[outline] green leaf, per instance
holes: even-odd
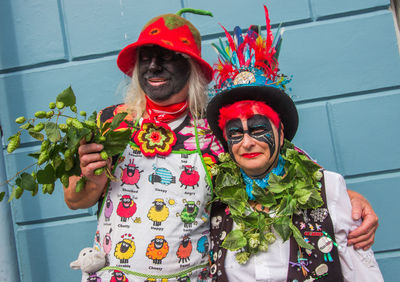
[[[302,208],[304,209],[311,208],[316,208],[322,206],[323,202],[322,198],[320,194],[317,190],[313,189],[311,192],[310,198],[309,198],[308,202],[304,205],[299,205],[301,209]]]
[[[282,215],[286,216],[291,215],[293,214],[296,208],[296,201],[291,195],[287,195],[283,197],[279,205],[277,212],[278,215]]]
[[[289,225],[291,224],[291,219],[288,217],[282,217],[278,219],[273,223],[273,224],[275,231],[279,234],[283,241],[285,241],[289,239],[292,233],[292,231]]]
[[[33,131],[33,128],[32,128],[28,130],[28,133],[34,138],[40,141],[43,141],[44,139],[44,135],[42,133]]]
[[[276,201],[273,194],[268,190],[268,191],[265,190],[260,187],[254,182],[252,194],[255,196],[257,202],[264,206],[269,207],[270,207],[276,204]]]
[[[74,150],[78,147],[81,139],[88,134],[91,130],[87,128],[78,129],[74,127],[71,127],[68,131],[66,135],[67,137],[67,147]]]
[[[259,219],[259,215],[261,215],[257,212],[256,211],[252,212],[246,216],[245,217],[245,223],[246,227],[249,227],[258,228]]]
[[[123,113],[119,113],[113,117],[112,121],[109,128],[109,132],[112,131],[114,131],[120,124],[123,121],[127,114],[126,112],[121,112]]]
[[[41,153],[42,152],[36,152],[32,153],[30,153],[27,155],[36,159],[38,159]]]
[[[228,234],[222,244],[222,247],[227,249],[231,251],[236,251],[246,246],[247,242],[247,241],[243,234],[241,230],[233,230]]]
[[[56,177],[59,178],[66,172],[65,165],[65,161],[63,160],[61,160],[61,162],[55,166],[56,172]]]
[[[306,204],[312,194],[312,190],[311,189],[307,189],[303,188],[304,189],[298,188],[296,188],[293,197],[302,205]]]
[[[238,185],[238,186],[225,187],[221,188],[217,191],[216,190],[216,195],[221,198],[223,198],[223,202],[229,205],[232,213],[233,214],[238,213],[236,214],[242,215],[244,212],[246,207],[247,199],[247,195],[245,191],[242,187],[243,186]]]
[[[39,184],[51,184],[55,182],[56,178],[56,174],[54,168],[51,164],[48,164],[43,170],[39,170],[37,173],[37,180]]]
[[[47,122],[45,126],[45,131],[48,138],[50,142],[51,142],[55,143],[61,139],[61,137],[57,124],[56,124],[52,122]]]
[[[229,187],[239,185],[243,182],[241,181],[240,181],[239,177],[233,177],[231,174],[227,173],[221,173],[217,174],[215,182],[217,187],[220,188]]]
[[[56,101],[59,102],[63,102],[66,107],[76,104],[76,97],[70,85],[69,87],[64,90],[57,96]]]
[[[32,191],[35,189],[36,183],[36,182],[33,176],[32,175],[25,172],[21,174],[19,178],[17,178],[16,183],[18,186],[25,190]]]
[[[268,190],[273,193],[278,194],[276,193],[281,193],[286,190],[292,185],[288,184],[282,184],[281,181],[283,177],[275,175],[276,174],[271,173],[268,182],[269,185]]]
[[[4,190],[3,192],[0,192],[0,203],[2,201],[5,195],[5,194]]]
[[[314,247],[310,244],[306,243],[303,237],[300,232],[296,226],[295,227],[291,221],[289,225],[289,226],[292,231],[293,235],[294,238],[300,247],[312,250]]]
[[[120,131],[110,131],[110,133],[106,135],[106,140],[104,144],[104,151],[106,151],[109,156],[119,155],[122,151],[123,152],[131,138],[132,134],[130,130],[122,130]]]

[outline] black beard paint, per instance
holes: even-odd
[[[190,76],[191,70],[189,61],[180,54],[156,45],[151,46],[144,46],[139,48],[138,73],[139,84],[147,96],[152,100],[156,102],[160,102],[168,100],[172,96],[180,92],[186,85]],[[159,85],[151,85],[151,82],[161,84]]]

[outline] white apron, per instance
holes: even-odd
[[[107,254],[108,266],[94,274],[83,276],[82,281],[125,281],[206,281],[208,276],[209,226],[209,206],[205,207],[211,198],[211,188],[200,149],[173,151],[167,156],[144,157],[137,145],[131,142],[120,157],[114,172],[117,182],[111,182],[105,197],[98,219],[98,226],[95,238],[95,246]],[[193,131],[194,141],[199,145],[197,135]]]

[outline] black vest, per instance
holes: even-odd
[[[293,224],[298,228],[305,239],[308,243],[314,246],[314,250],[308,250],[300,248],[293,237],[290,238],[290,257],[287,281],[304,281],[311,278],[323,282],[323,281],[340,282],[343,280],[338,252],[335,241],[333,226],[327,207],[324,178],[321,178],[321,193],[324,203],[320,208],[308,210],[304,210],[299,214],[293,215]],[[210,273],[211,273],[213,281],[228,281],[224,266],[227,250],[221,247],[224,238],[232,229],[233,225],[233,221],[229,214],[225,211],[227,207],[224,203],[218,202],[214,202],[211,211],[211,240],[212,244]]]

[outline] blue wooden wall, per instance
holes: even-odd
[[[199,29],[203,36],[203,57],[211,63],[217,59],[210,45],[223,35],[219,23],[231,30],[235,24],[247,29],[250,24],[266,25],[262,4],[268,4],[273,28],[282,23],[285,29],[280,59],[282,72],[294,76],[290,87],[300,113],[300,127],[295,143],[303,148],[328,169],[340,172],[345,176],[349,187],[364,194],[373,205],[380,218],[380,225],[373,248],[386,281],[395,281],[400,265],[400,246],[397,214],[400,195],[400,148],[399,144],[400,98],[400,62],[398,44],[389,0],[271,0],[267,1],[253,0],[240,1],[226,0],[149,0],[145,1],[131,0],[6,0],[0,2],[0,120],[3,132],[2,142],[4,147],[9,136],[16,132],[15,118],[21,115],[32,117],[35,111],[45,109],[60,91],[71,85],[78,97],[78,108],[91,112],[121,101],[120,87],[125,78],[117,68],[115,62],[119,49],[136,40],[143,25],[151,18],[162,13],[175,12],[184,7],[198,8],[213,11],[214,18],[186,15]],[[71,211],[64,204],[61,184],[52,196],[42,195],[33,198],[26,193],[18,200],[10,204],[20,278],[21,282],[52,281],[79,281],[80,272],[69,270],[69,263],[75,259],[80,249],[91,244],[95,229],[95,209]],[[10,177],[29,162],[26,154],[37,149],[38,143],[25,134],[22,140],[22,147],[10,155],[3,150],[6,177]],[[0,270],[3,277],[8,263],[11,274],[14,263],[12,259]],[[0,231],[0,241],[4,241],[11,232]],[[14,276],[3,281],[17,281]],[[2,262],[6,254],[0,252]]]

